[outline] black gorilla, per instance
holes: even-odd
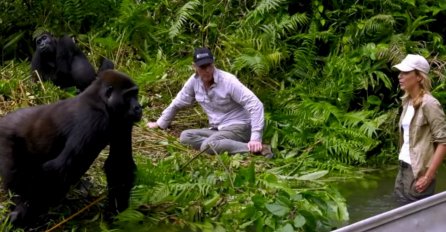
[[[50,81],[62,88],[76,86],[81,92],[94,81],[96,77],[96,73],[94,69],[83,52],[76,46],[72,38],[68,36],[64,36],[60,38],[53,37],[50,33],[44,33],[36,38],[36,50],[32,59],[31,68],[32,74],[34,77],[36,69],[43,81]]]
[[[15,195],[13,199],[15,205],[10,215],[11,221],[16,225],[23,225],[50,206],[63,198],[71,186],[78,181],[105,147],[110,144],[110,152],[104,166],[108,184],[108,195],[110,211],[114,213],[122,211],[128,207],[129,195],[134,181],[136,168],[132,155],[132,130],[133,124],[141,119],[142,115],[141,107],[138,101],[138,88],[131,79],[124,74],[113,70],[107,70],[100,73],[98,78],[83,92],[74,98],[63,100],[53,104],[37,106],[18,110],[0,119],[0,172],[5,190],[11,190]]]

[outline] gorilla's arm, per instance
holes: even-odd
[[[71,170],[68,168],[73,166],[73,162],[84,162],[89,166],[88,158],[93,157],[101,151],[108,141],[107,133],[108,123],[108,116],[99,110],[96,111],[92,110],[81,110],[75,113],[78,115],[74,122],[68,122],[73,125],[70,130],[69,136],[65,143],[62,151],[53,159],[48,161],[43,164],[43,171],[56,172],[63,175],[61,177],[68,174],[72,171],[76,172],[76,170]],[[87,130],[86,128],[92,128]],[[74,165],[80,168],[78,165]],[[82,102],[77,103],[81,104]]]
[[[102,57],[101,56],[99,63],[101,64],[97,72],[98,74],[102,72],[102,71],[114,69],[114,63],[112,61],[107,59],[108,58]]]
[[[59,39],[57,49],[57,74],[58,78],[63,79],[71,78],[77,88],[82,91],[89,86],[92,81],[96,78],[96,73],[93,67],[90,63],[87,58],[81,50],[77,47],[72,38],[68,36],[65,36]]]
[[[74,43],[74,42],[71,37],[67,36],[64,36],[58,40],[56,48],[56,58],[57,66],[56,74],[59,78],[59,76],[65,76],[67,79],[69,74],[70,76],[71,70],[71,65],[73,61],[74,56],[76,53],[76,49],[78,49]]]
[[[33,55],[33,57],[31,63],[31,76],[33,76],[35,71],[40,69],[41,58],[39,52],[35,52]],[[39,75],[41,75],[40,72]]]
[[[106,174],[108,185],[108,194],[110,211],[115,212],[120,212],[127,208],[131,190],[134,184],[135,178],[136,166],[133,159],[132,150],[132,126],[135,121],[139,121],[142,111],[140,104],[135,96],[138,96],[138,88],[135,86],[130,86],[120,93],[124,99],[130,99],[125,103],[129,108],[126,115],[123,117],[128,119],[126,120],[119,120],[121,123],[114,123],[112,130],[112,136],[110,139],[110,153],[104,165],[104,169]]]
[[[114,136],[111,138],[110,147],[110,153],[104,165],[104,170],[106,174],[108,186],[108,193],[109,209],[112,213],[124,211],[128,207],[129,201],[130,193],[135,181],[136,167],[132,155],[132,148],[131,127],[123,128],[122,129],[119,134],[113,132]]]

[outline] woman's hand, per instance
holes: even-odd
[[[421,177],[416,181],[415,188],[418,193],[423,192],[428,188],[431,183],[433,179],[434,178],[427,175],[425,175]]]

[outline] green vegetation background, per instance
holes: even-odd
[[[145,109],[144,120],[135,128],[134,149],[139,171],[131,208],[120,215],[114,224],[103,223],[100,211],[102,204],[82,217],[74,219],[58,229],[65,231],[154,231],[158,230],[179,231],[327,231],[340,226],[348,220],[348,213],[342,196],[332,187],[336,181],[361,177],[362,168],[381,167],[393,164],[396,157],[396,128],[401,92],[398,88],[397,73],[390,69],[408,53],[422,54],[431,63],[434,86],[433,94],[445,105],[444,83],[446,52],[445,39],[446,2],[434,0],[335,0],[289,1],[281,0],[243,1],[221,0],[134,1],[130,0],[52,0],[8,0],[0,2],[0,46],[1,50],[0,75],[0,114],[22,107],[49,103],[74,95],[72,90],[63,91],[47,83],[33,83],[30,78],[30,60],[34,50],[33,37],[43,31],[51,31],[56,35],[71,34],[95,66],[100,56],[108,57],[115,62],[117,69],[131,75],[140,87],[140,99]],[[181,129],[206,125],[206,117],[197,107],[180,114],[170,131],[149,131],[143,127],[148,120],[155,120],[192,72],[192,48],[208,46],[214,53],[218,67],[236,74],[264,103],[266,116],[265,141],[271,144],[277,156],[269,161],[244,155],[201,156],[189,163],[195,152],[180,145],[175,137]],[[100,159],[88,176],[97,188],[88,195],[98,196],[104,189],[104,178],[100,173]],[[82,207],[54,208],[56,216],[35,228],[48,228]],[[5,222],[2,229],[9,230],[9,225]]]

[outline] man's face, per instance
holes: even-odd
[[[207,64],[199,66],[198,66],[194,64],[194,69],[195,67],[196,72],[204,83],[211,83],[213,80],[214,65],[211,63],[212,64]]]

